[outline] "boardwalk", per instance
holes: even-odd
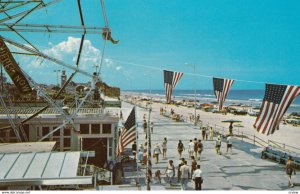
[[[266,160],[260,159],[261,148],[248,143],[235,139],[233,141],[233,154],[226,154],[226,145],[223,141],[221,151],[223,155],[216,155],[214,147],[216,142],[212,141],[203,141],[204,149],[200,163],[203,174],[204,180],[202,187],[203,190],[283,190],[291,189],[287,187],[288,182],[283,165]],[[168,142],[167,160],[162,160],[161,154],[159,164],[153,164],[153,173],[158,169],[164,172],[168,161],[170,159],[174,161],[176,167],[178,166],[179,160],[177,152],[177,144],[179,139],[182,140],[186,148],[190,139],[198,138],[202,138],[199,129],[188,123],[177,123],[165,117],[159,115],[159,110],[152,110],[151,119],[154,123],[154,132],[152,135],[152,150],[154,144],[158,143],[161,145],[163,138],[167,136]],[[180,184],[171,187],[167,186],[163,178],[161,186],[152,182],[151,189],[154,190],[173,189],[175,190],[180,189]],[[126,185],[121,186],[112,186],[100,188],[106,190],[115,189],[126,190],[136,190],[139,188]],[[140,123],[143,119],[143,114],[149,115],[148,114],[145,109],[137,108],[137,119]],[[140,180],[142,190],[146,190],[144,179],[145,166],[141,166],[142,176]],[[299,190],[300,176],[298,174],[292,177],[296,185],[292,190]],[[139,138],[138,143],[144,143],[145,139],[144,131],[139,125]],[[191,179],[188,184],[189,190],[194,190],[194,183]],[[183,154],[184,159],[188,159],[188,153],[186,149]],[[124,104],[124,109],[132,106],[128,104]],[[188,165],[190,166],[192,160],[188,160]],[[134,175],[135,173],[126,174],[129,176],[129,174]],[[132,178],[131,183],[135,182]],[[177,176],[177,168],[176,170],[176,178]]]

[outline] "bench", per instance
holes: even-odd
[[[292,156],[293,162],[294,160],[295,167],[296,169],[300,169],[300,156],[296,156],[292,154],[288,155],[290,154],[285,154],[285,156],[281,159],[282,161],[282,163],[286,164],[287,160],[288,162],[288,157],[291,156]]]
[[[286,164],[287,161],[289,156],[292,156],[293,162],[294,160],[295,167],[296,169],[300,169],[300,156],[299,156],[292,154],[286,153],[276,149],[268,147],[266,147],[262,152],[261,158],[264,159],[268,158],[278,162],[281,164]]]
[[[278,162],[281,163],[282,163],[283,160],[281,160],[285,157],[286,153],[284,153],[279,150],[273,149],[275,148],[266,147],[262,152],[261,158],[264,159],[268,158]]]

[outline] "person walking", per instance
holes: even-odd
[[[230,122],[229,131],[229,135],[233,135],[233,122]]]
[[[143,162],[144,152],[144,148],[143,144],[140,144],[139,147],[137,157],[138,160],[141,164]]]
[[[132,153],[134,157],[134,161],[136,158],[136,154],[137,148],[136,141],[134,141],[134,143],[132,145]]]
[[[221,135],[219,135],[216,142],[216,150],[217,154],[221,155]]]
[[[190,142],[188,146],[189,147],[188,150],[189,155],[189,159],[191,159],[192,155],[193,157],[194,149],[194,143],[191,139]]]
[[[295,167],[293,160],[291,156],[290,157],[289,155],[288,160],[286,164],[286,173],[288,177],[288,186],[290,187],[294,187],[292,180],[292,175],[294,171],[294,174],[296,174]]]
[[[163,159],[166,159],[167,147],[167,138],[165,137],[162,144],[163,155]]]
[[[160,170],[156,170],[158,171],[155,171],[155,175],[154,180],[157,182],[155,183],[161,184],[161,174]]]
[[[167,177],[167,179],[171,187],[173,179],[175,175],[175,167],[173,163],[173,160],[169,160],[168,165],[166,169],[165,173]]]
[[[161,150],[159,144],[156,144],[154,149],[153,152],[153,156],[155,164],[157,164],[159,160],[159,154],[161,154]]]
[[[192,179],[192,176],[197,167],[197,161],[196,161],[194,156],[192,156],[191,169],[191,174],[190,175]]]
[[[194,156],[197,160],[198,147],[198,143],[197,138],[194,138]]]
[[[213,140],[214,132],[213,128],[211,126],[209,132],[210,140]]]
[[[216,141],[216,150],[217,154],[221,155],[221,150],[220,152],[221,144],[221,136],[219,135]]]
[[[227,138],[227,148],[226,153],[228,153],[229,148],[232,155],[232,138],[230,134]]]
[[[184,146],[181,140],[179,140],[178,147],[177,148],[179,156],[179,158],[182,158],[182,151],[185,150]]]
[[[203,150],[203,145],[200,139],[198,141],[197,147],[198,145],[198,151],[197,149],[198,153],[198,158],[200,161],[201,157],[201,154]]]
[[[206,130],[205,132],[205,127],[202,127],[202,140],[205,140]]]
[[[123,120],[123,114],[121,110],[120,113],[120,120]]]
[[[206,131],[205,137],[207,142],[209,135],[209,130],[207,126],[205,133]]]
[[[183,158],[181,158],[179,163],[178,166],[177,178],[177,182],[179,183],[181,179],[181,174],[180,169],[182,165],[183,167],[185,159]]]
[[[152,121],[150,125],[151,133],[153,134],[154,123]]]
[[[181,189],[183,190],[187,190],[187,184],[189,176],[189,167],[187,165],[187,161],[184,161],[184,164],[180,167],[181,177]]]
[[[194,171],[193,176],[194,177],[192,177],[195,182],[195,190],[201,190],[202,188],[203,179],[202,178],[202,171],[200,169],[200,165],[197,165],[197,169]]]

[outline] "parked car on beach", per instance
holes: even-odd
[[[238,110],[238,109],[232,112],[234,113],[232,114],[237,115],[247,115],[248,112],[245,110]]]
[[[259,111],[255,110],[251,109],[253,110],[249,110],[248,113],[249,116],[258,116]]]

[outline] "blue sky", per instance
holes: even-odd
[[[300,49],[300,1],[250,0],[236,1],[228,0],[105,0],[106,10],[113,37],[120,40],[120,44],[114,45],[108,43],[105,53],[105,61],[102,67],[102,79],[110,85],[121,87],[121,89],[163,89],[163,73],[160,69],[167,69],[189,73],[193,72],[192,64],[196,66],[196,74],[244,80],[282,84],[300,85],[299,73]],[[23,33],[23,35],[45,52],[69,63],[74,65],[74,60],[78,49],[80,34],[43,34]],[[77,0],[66,0],[62,2],[47,8],[47,13],[43,10],[37,11],[20,23],[79,25],[80,21],[77,6]],[[29,73],[39,83],[56,83],[56,74],[52,71],[63,67],[33,58],[18,57],[17,59],[24,70]],[[87,35],[84,47],[84,53],[80,68],[93,73],[93,64],[99,63],[102,52],[103,41],[100,35]],[[82,0],[85,21],[87,26],[103,26],[103,20],[99,0]],[[177,87],[179,89],[192,89],[195,82],[197,89],[212,89],[212,79],[199,76],[184,75]],[[231,89],[264,89],[264,84],[240,82],[236,81]],[[89,81],[88,77],[77,75],[74,81]],[[20,41],[17,37],[11,33],[0,33],[5,36]],[[142,65],[145,67],[140,67],[125,63],[126,62]],[[66,69],[70,75],[70,70]]]

